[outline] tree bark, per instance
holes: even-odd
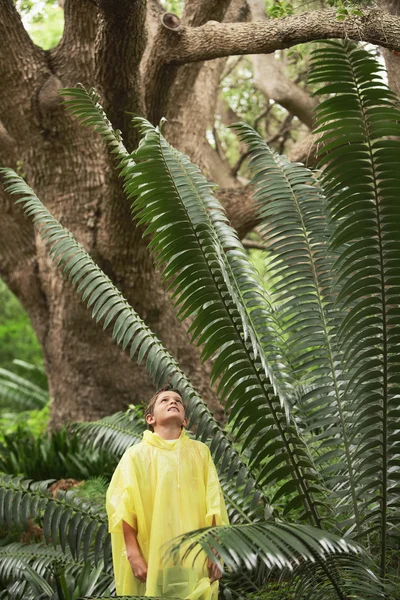
[[[129,207],[103,143],[97,134],[79,124],[54,98],[58,88],[77,84],[73,72],[68,69],[65,40],[63,44],[47,56],[48,64],[43,60],[44,53],[40,53],[40,77],[29,93],[38,99],[30,128],[25,140],[20,138],[13,112],[7,103],[3,122],[12,126],[16,139],[21,139],[14,149],[29,183],[51,212],[72,232],[121,290],[140,315],[167,346],[212,408],[218,412],[219,407],[208,385],[209,366],[201,366],[199,349],[190,345],[184,326],[179,324],[158,275],[154,270],[147,246],[131,219]],[[7,223],[11,239],[0,236],[7,248],[2,248],[2,275],[24,304],[42,345],[52,402],[51,425],[57,427],[69,420],[87,420],[101,417],[148,398],[155,391],[143,369],[138,367],[114,345],[108,332],[103,333],[95,324],[69,284],[63,280],[49,259],[45,247],[34,237],[31,225],[1,192],[3,203],[7,202]],[[1,165],[16,166],[4,156],[12,137],[3,126]],[[16,83],[27,93],[29,80]],[[13,263],[10,258],[17,248],[21,249]],[[41,318],[37,317],[39,305],[43,308]],[[74,47],[79,54],[80,44],[78,39]],[[34,147],[26,143],[26,139],[34,140]],[[71,61],[76,64],[78,58],[71,55]],[[36,273],[36,290],[35,294],[33,277]]]
[[[295,84],[287,75],[281,62],[278,61],[273,54],[257,54],[252,56],[254,72],[255,85],[267,98],[275,101],[289,112],[297,117],[311,129],[313,125],[313,108],[316,106],[317,102],[309,96],[306,90]],[[248,0],[252,15],[252,20],[261,22],[267,20],[265,9],[265,4],[263,0]]]
[[[392,16],[368,11],[363,19],[351,18],[341,23],[334,22],[333,11],[319,11],[282,20],[250,23],[247,0],[224,0],[218,3],[202,0],[187,4],[181,25],[171,16],[160,26],[161,8],[157,0],[102,0],[95,1],[65,0],[65,32],[58,47],[46,53],[32,43],[11,0],[0,0],[0,164],[18,169],[56,218],[71,230],[177,360],[213,410],[221,410],[209,385],[209,365],[201,365],[199,349],[189,344],[185,326],[180,324],[152,263],[140,229],[132,222],[128,203],[107,150],[97,134],[83,127],[65,111],[58,94],[60,88],[74,86],[79,82],[98,89],[114,126],[120,129],[129,148],[134,147],[136,141],[127,112],[138,112],[156,121],[161,116],[168,117],[167,136],[181,150],[185,152],[222,185],[219,195],[233,224],[243,236],[258,223],[250,190],[240,185],[206,141],[206,132],[214,116],[224,59],[231,54],[262,53],[322,37],[348,36],[398,48],[400,44],[400,19]],[[53,401],[51,411],[53,428],[68,421],[98,418],[148,398],[154,390],[143,369],[136,366],[111,342],[109,333],[98,329],[70,286],[55,269],[31,224],[0,190],[0,274],[25,306],[41,343]]]
[[[168,51],[164,55],[164,65],[177,65],[208,60],[234,55],[259,54],[268,54],[277,50],[320,39],[352,39],[356,41],[364,41],[391,49],[400,50],[400,18],[378,10],[365,10],[362,17],[349,15],[344,21],[336,21],[336,9],[326,9],[258,23],[219,23],[211,21],[199,28],[182,27],[168,35]]]
[[[400,56],[399,52],[394,52],[388,48],[382,47],[382,52],[385,62],[388,78],[388,83],[392,90],[400,97]],[[379,0],[378,5],[390,14],[399,17],[400,15],[400,9],[399,2],[395,0]]]

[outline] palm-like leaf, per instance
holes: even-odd
[[[321,598],[332,599],[353,597],[361,600],[383,598],[382,585],[359,558],[351,557],[351,553],[360,555],[361,551],[359,546],[346,538],[342,538],[308,526],[279,523],[255,523],[243,525],[208,528],[186,534],[171,544],[170,551],[178,557],[185,557],[195,550],[203,549],[211,560],[234,570],[243,569],[252,571],[260,561],[270,569],[286,570],[293,578],[293,587],[296,598],[309,599]],[[329,579],[325,576],[329,573]]]
[[[74,431],[76,431],[81,442],[84,446],[88,445],[99,448],[119,457],[123,454],[126,449],[140,441],[145,428],[143,416],[135,407],[125,412],[118,412],[97,421],[89,422],[74,423],[72,427]]]
[[[23,410],[41,409],[48,403],[49,399],[47,388],[47,381],[43,369],[22,361],[13,361],[16,371],[0,368],[0,406],[2,409],[7,408],[15,412],[16,409]]]
[[[304,504],[307,517],[319,524],[320,519],[314,494],[318,487],[318,480],[308,450],[299,434],[292,418],[284,409],[287,401],[281,398],[286,386],[276,377],[274,366],[265,359],[264,347],[270,343],[260,323],[267,312],[258,284],[235,232],[227,225],[225,214],[212,194],[210,185],[188,158],[171,147],[156,129],[144,120],[137,118],[144,136],[134,156],[137,164],[125,170],[125,188],[129,197],[136,196],[132,209],[141,224],[147,224],[146,234],[152,234],[150,245],[156,257],[156,264],[161,266],[164,279],[171,280],[181,319],[192,316],[192,341],[204,346],[202,354],[203,360],[215,356],[212,377],[220,377],[218,390],[231,408],[230,419],[235,423],[240,422],[240,434],[247,432],[249,440],[253,438],[255,422],[264,448],[265,457],[276,456],[277,449],[281,459],[274,471],[270,473],[270,481],[280,481],[284,475],[290,479],[277,491],[276,500],[290,488],[297,491]]]
[[[123,169],[133,163],[132,160],[123,143],[122,134],[120,130],[114,130],[99,101],[99,96],[93,88],[88,91],[80,85],[75,88],[64,88],[59,90],[59,94],[64,98],[64,104],[68,108],[69,112],[79,118],[82,123],[92,128],[100,134],[110,147],[110,151],[115,157],[119,161],[118,168]]]
[[[324,167],[322,179],[328,197],[331,216],[335,227],[331,246],[341,253],[335,265],[339,302],[348,311],[339,331],[344,353],[344,365],[348,377],[347,393],[351,398],[354,417],[349,426],[356,448],[357,492],[360,498],[364,534],[379,534],[381,549],[381,575],[386,572],[386,547],[388,533],[400,540],[397,528],[400,504],[399,466],[400,434],[398,423],[400,412],[400,354],[399,349],[400,319],[400,243],[398,237],[400,218],[398,203],[400,141],[386,136],[400,136],[398,99],[382,81],[378,62],[365,51],[349,43],[330,42],[326,47],[314,51],[312,81],[322,85],[318,93],[334,93],[332,97],[321,103],[317,110],[317,123],[324,154],[319,161]],[[340,70],[340,85],[336,76]]]
[[[21,582],[21,573],[25,570],[27,565],[31,567],[37,575],[47,578],[53,564],[56,561],[62,564],[65,574],[70,575],[76,579],[87,564],[93,568],[94,564],[94,557],[92,551],[83,559],[79,560],[75,559],[67,549],[64,552],[60,547],[56,548],[42,544],[32,544],[12,543],[4,547],[0,547],[0,585],[9,587],[15,582]],[[103,571],[100,579],[101,585],[108,587],[113,587],[113,578],[109,567],[108,571]],[[23,597],[27,599],[30,596],[24,585],[23,593]],[[31,598],[35,598],[33,590]]]
[[[326,201],[311,172],[301,164],[292,164],[287,159],[272,152],[259,135],[243,122],[232,127],[239,133],[239,138],[249,146],[250,152],[249,166],[253,174],[252,184],[255,189],[255,197],[259,214],[262,220],[261,230],[269,251],[268,264],[277,281],[272,289],[274,303],[280,306],[280,319],[287,342],[287,350],[290,362],[300,377],[304,378],[304,390],[299,400],[301,417],[307,426],[306,431],[314,434],[313,441],[317,444],[318,464],[329,468],[322,472],[329,486],[339,491],[346,482],[346,495],[349,487],[353,502],[352,512],[359,527],[358,503],[354,462],[348,428],[349,415],[346,403],[343,377],[341,371],[342,357],[337,337],[337,330],[343,318],[336,306],[331,274],[333,260],[329,251],[330,231],[328,225]],[[332,473],[332,460],[335,460],[335,468]],[[268,474],[268,462],[264,468]]]
[[[247,443],[262,429],[266,456],[273,456],[279,447],[280,460],[270,475],[269,481],[279,481],[285,473],[289,480],[276,496],[276,500],[290,489],[297,489],[305,508],[305,514],[315,522],[320,520],[314,495],[318,488],[316,472],[308,451],[293,422],[287,423],[283,406],[287,406],[287,395],[290,390],[290,382],[271,331],[275,325],[251,264],[235,233],[227,224],[225,215],[211,191],[211,187],[198,170],[187,158],[169,146],[162,136],[144,119],[136,119],[144,136],[128,165],[127,152],[123,152],[125,186],[128,196],[139,195],[132,207],[141,224],[147,224],[146,234],[154,234],[150,243],[158,266],[162,266],[165,279],[171,279],[181,319],[193,315],[194,320],[190,328],[193,342],[204,345],[203,360],[216,355],[212,373],[213,380],[219,379],[219,391],[233,406],[230,418],[235,422],[241,421],[240,435],[247,433]],[[83,122],[93,119],[99,132],[104,114],[93,101],[89,92],[83,103],[81,90],[73,102],[74,90],[69,89],[70,106]],[[109,125],[107,120],[103,128],[108,133]]]
[[[50,481],[36,482],[6,476],[0,479],[0,525],[5,524],[12,526],[27,528],[31,517],[42,522],[45,540],[56,548],[59,543],[63,551],[68,548],[74,558],[78,558],[82,550],[85,557],[89,556],[92,546],[94,546],[94,560],[96,564],[102,559],[107,567],[110,560],[110,537],[108,533],[107,519],[104,509],[74,496],[73,492],[59,492],[54,499],[47,490]]]
[[[50,255],[77,288],[78,293],[82,293],[82,300],[87,301],[88,307],[93,306],[92,313],[97,322],[104,318],[104,329],[114,321],[112,337],[125,349],[129,349],[131,359],[137,352],[137,360],[139,364],[145,359],[145,366],[148,373],[158,388],[169,376],[174,387],[178,389],[185,401],[187,415],[192,423],[197,423],[196,435],[205,442],[212,435],[210,448],[220,473],[226,472],[228,478],[235,478],[239,487],[246,480],[246,491],[254,497],[254,506],[261,502],[266,505],[266,500],[247,467],[242,461],[204,403],[180,369],[178,364],[132,308],[118,290],[73,237],[71,233],[56,221],[22,179],[11,170],[3,169],[9,192],[23,196],[18,202],[23,202],[27,214],[32,215],[42,237],[48,246]]]

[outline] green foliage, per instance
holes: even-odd
[[[127,448],[140,441],[145,427],[143,408],[139,406],[132,406],[125,412],[119,412],[94,422],[73,423],[72,427],[77,433],[81,446],[85,448],[95,448],[99,450],[104,450],[107,454],[111,454],[120,457]]]
[[[283,18],[288,16],[293,15],[294,11],[293,4],[284,0],[272,0],[270,3],[269,0],[266,4],[266,11],[267,15],[271,18]]]
[[[106,493],[109,482],[106,478],[101,476],[91,478],[84,482],[76,488],[74,492],[75,496],[89,501],[95,504],[105,506],[106,498]]]
[[[74,559],[79,559],[82,552],[85,560],[94,549],[94,564],[98,565],[101,560],[106,567],[110,562],[110,537],[107,531],[107,520],[104,507],[95,505],[79,498],[70,491],[65,492],[59,491],[56,497],[52,497],[47,489],[52,480],[38,482],[10,476],[0,478],[0,525],[7,524],[10,528],[14,526],[27,528],[31,517],[42,525],[45,541],[52,544],[56,548],[60,545],[63,552],[67,547]]]
[[[400,153],[400,141],[396,136],[400,133],[398,99],[381,80],[379,63],[365,51],[353,45],[331,42],[314,53],[313,80],[322,85],[319,94],[336,93],[333,97],[322,102],[316,111],[318,132],[323,134],[321,138],[326,154],[319,160],[325,167],[321,180],[328,197],[330,215],[335,226],[330,245],[339,254],[335,266],[339,305],[347,312],[339,326],[338,335],[343,352],[343,368],[348,375],[345,381],[345,394],[351,401],[351,410],[356,419],[351,431],[356,469],[360,513],[359,534],[378,536],[380,548],[380,571],[385,574],[388,536],[400,539],[395,530],[399,512],[398,456],[400,449],[400,435],[397,428],[399,411],[399,335],[398,308],[400,301],[399,277],[400,272],[398,231],[400,223],[397,201],[400,180],[396,160]],[[340,83],[337,78],[338,68],[341,72]]]
[[[89,553],[85,560],[75,559],[69,551],[40,544],[29,544],[14,543],[0,549],[0,584],[4,589],[18,577],[20,583],[13,598],[24,598],[24,600],[36,600],[40,598],[50,598],[58,600],[72,600],[94,592],[98,594],[109,593],[113,587],[112,576],[109,571],[104,571],[102,564],[94,568],[93,553]],[[12,584],[7,591],[12,595]],[[47,585],[50,580],[50,590]]]
[[[4,282],[0,279],[0,304],[1,308],[0,317],[0,365],[5,368],[10,368],[14,359],[19,359],[39,366],[43,364],[42,351],[29,319],[21,304],[8,288]]]
[[[167,12],[170,12],[179,16],[181,17],[184,4],[184,0],[161,0],[161,3],[164,8]]]
[[[391,571],[398,566],[399,470],[399,379],[398,324],[400,252],[397,198],[400,181],[397,165],[400,114],[395,98],[377,76],[378,64],[364,51],[348,43],[332,42],[315,52],[313,82],[328,99],[319,106],[317,118],[323,144],[321,163],[325,168],[319,184],[310,171],[275,154],[252,129],[242,124],[235,127],[248,146],[256,198],[269,253],[267,267],[272,276],[270,294],[265,294],[255,271],[208,183],[189,159],[167,144],[159,130],[143,119],[134,119],[143,134],[138,150],[128,155],[119,132],[113,131],[93,91],[64,90],[70,109],[104,136],[116,158],[135,217],[151,237],[150,248],[182,320],[189,317],[191,342],[203,345],[202,359],[212,358],[211,381],[218,381],[218,395],[225,403],[232,434],[224,435],[172,357],[68,231],[53,218],[26,184],[11,171],[5,170],[6,186],[32,218],[52,257],[89,305],[96,320],[114,324],[113,338],[145,367],[158,386],[168,377],[186,400],[191,423],[197,425],[196,436],[210,444],[235,525],[188,533],[182,542],[200,545],[215,562],[214,548],[228,568],[247,572],[264,592],[268,576],[276,576],[277,569],[295,573],[286,587],[288,597],[336,599],[388,598],[397,585]],[[33,513],[44,520],[46,539],[67,539],[60,526],[76,510],[76,523],[97,518],[84,507],[72,509],[73,494],[57,499],[32,500],[34,484],[5,478],[0,484],[0,510],[9,525],[28,517],[33,501],[41,508]],[[119,452],[139,434],[132,412],[79,428],[90,444]],[[274,512],[275,521],[262,519],[263,503],[274,485],[273,509],[285,500],[284,518],[302,518],[317,527],[286,522]],[[228,575],[227,597],[247,588]],[[102,546],[107,538],[98,533],[107,525],[100,513],[96,543]],[[69,536],[74,557],[81,542],[75,530]],[[368,555],[353,541],[363,542]]]
[[[289,587],[285,581],[281,580],[277,582],[273,581],[268,582],[264,588],[260,590],[255,593],[251,593],[246,595],[247,600],[293,600],[293,597],[288,588]]]
[[[38,437],[45,433],[49,418],[49,399],[46,376],[43,368],[20,360],[14,359],[10,369],[0,368],[0,442],[4,442],[4,436],[25,432],[26,436]]]
[[[46,375],[43,369],[22,361],[13,360],[13,370],[8,370],[0,367],[0,405],[2,409],[7,408],[10,410],[18,408],[23,410],[30,409],[39,409],[44,407],[48,404],[49,400]]]
[[[69,478],[80,480],[98,476],[103,476],[110,479],[117,463],[117,457],[109,452],[83,446],[78,435],[69,433],[65,427],[61,429],[37,438],[30,435],[23,429],[18,429],[12,434],[4,435],[4,440],[0,445],[0,472],[17,475],[18,474],[36,480],[46,479],[50,477],[58,479]]]
[[[11,412],[3,411],[0,420],[0,444],[4,443],[4,436],[16,436],[18,431],[20,436],[25,435],[23,436],[38,438],[45,435],[48,425],[50,417],[50,404],[48,404],[41,409],[36,409],[18,412]]]
[[[59,5],[58,0],[16,0],[17,7],[22,17],[25,26],[34,43],[46,50],[55,47],[62,37],[64,26],[64,11]]]

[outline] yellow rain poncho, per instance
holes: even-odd
[[[193,565],[193,554],[183,562],[173,563],[171,558],[165,559],[165,544],[173,538],[189,531],[212,525],[213,515],[217,525],[228,524],[227,513],[216,470],[207,446],[200,442],[189,439],[184,429],[177,441],[165,441],[158,434],[146,431],[141,442],[125,452],[113,475],[107,494],[107,510],[111,535],[115,582],[117,595],[159,596],[185,598],[192,600],[216,600],[218,595],[218,581],[210,583],[205,554],[201,553]],[[123,520],[135,529],[142,554],[148,566],[147,581],[142,583],[134,577],[127,558],[122,527]]]

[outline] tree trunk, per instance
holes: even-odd
[[[233,53],[246,54],[269,52],[318,37],[344,37],[348,35],[394,47],[400,47],[400,20],[387,14],[376,27],[372,12],[364,23],[352,17],[344,23],[333,23],[332,10],[250,24],[247,0],[190,0],[184,13],[182,27],[177,18],[161,21],[162,9],[158,0],[65,0],[65,28],[63,38],[55,50],[45,52],[32,43],[24,28],[12,0],[0,0],[0,165],[18,169],[54,216],[75,235],[150,327],[156,333],[218,416],[220,408],[209,385],[209,366],[200,364],[200,349],[190,346],[185,326],[179,323],[141,236],[142,231],[134,225],[113,164],[99,135],[79,124],[63,109],[57,90],[80,83],[100,90],[103,104],[114,126],[121,129],[129,150],[137,143],[127,112],[139,112],[156,122],[162,115],[168,118],[167,135],[172,143],[189,155],[223,188],[219,195],[234,225],[242,236],[258,222],[249,189],[242,186],[205,139],[214,115],[220,78],[225,58]],[[155,391],[142,368],[130,361],[95,323],[66,280],[56,271],[31,224],[0,189],[0,274],[28,311],[42,347],[52,400],[51,424],[54,428],[68,421],[95,419],[146,399]]]

